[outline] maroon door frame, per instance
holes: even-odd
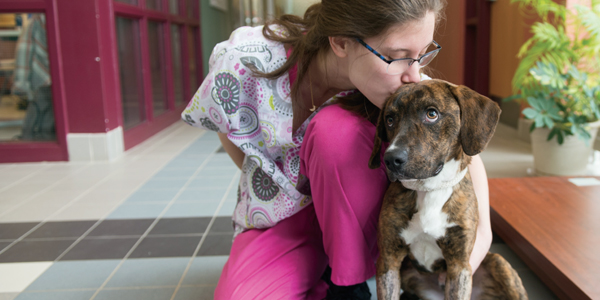
[[[52,92],[56,132],[56,141],[46,142],[0,142],[0,162],[19,162],[50,161],[61,161],[68,160],[68,154],[66,136],[68,128],[64,99],[64,84],[61,52],[59,40],[60,40],[57,18],[56,0],[0,0],[0,13],[44,13],[46,18],[46,26],[50,67],[52,82],[51,88]]]
[[[489,75],[490,43],[490,17],[492,1],[488,0],[466,0],[466,18],[465,41],[464,78],[464,84],[481,94],[488,96],[489,92]]]
[[[105,40],[103,38],[103,43],[111,42],[116,57],[117,51],[115,19],[117,16],[140,20],[140,37],[144,96],[146,107],[147,120],[132,128],[124,131],[124,138],[125,150],[133,147],[179,119],[180,115],[188,100],[193,96],[190,90],[190,86],[198,86],[203,77],[200,38],[196,41],[188,41],[187,28],[192,28],[196,35],[200,34],[199,8],[198,1],[177,0],[179,14],[175,15],[167,12],[169,7],[169,0],[161,0],[163,7],[161,11],[145,9],[145,0],[138,0],[138,5],[131,5],[110,0],[108,4],[112,6],[113,16],[109,23],[113,27],[111,31],[113,35]],[[171,23],[179,26],[181,41],[181,58],[184,102],[179,105],[175,104],[173,81],[167,80],[168,106],[168,111],[155,118],[152,113],[152,88],[150,78],[147,23],[150,21],[164,22],[163,32],[166,42],[164,52],[165,57],[167,78],[173,78],[171,44]],[[195,56],[197,64],[196,71],[197,83],[191,83],[188,70],[189,62],[188,46],[190,42],[195,43]],[[113,69],[115,85],[120,87],[118,64]],[[119,88],[116,94],[119,103],[118,107],[119,115],[122,116],[121,107],[121,96]],[[188,17],[186,5],[192,3],[193,18]],[[123,122],[121,117],[121,127]]]
[[[190,86],[198,86],[203,77],[202,64],[199,14],[199,0],[177,0],[180,14],[176,15],[170,13],[145,9],[145,0],[138,0],[138,5],[134,6],[111,0],[78,1],[68,0],[0,0],[0,12],[11,13],[22,12],[45,13],[52,82],[52,88],[57,140],[53,142],[0,142],[0,162],[68,161],[67,133],[105,133],[123,125],[115,18],[121,16],[141,20],[140,26],[143,73],[143,85],[148,117],[145,122],[124,132],[125,150],[133,147],[178,120],[187,100],[193,96],[190,90]],[[167,80],[168,111],[155,118],[152,114],[152,96],[148,59],[147,20],[166,22],[163,28],[166,41],[170,41],[170,24],[176,24],[180,27],[183,89],[184,102],[177,106],[174,101],[174,89],[172,81]],[[190,83],[188,64],[188,46],[191,42],[195,43],[196,75],[197,83]],[[166,77],[172,78],[171,44],[165,43]],[[194,41],[188,41],[187,28],[193,28],[198,39]],[[192,6],[193,17],[188,17],[187,3]],[[164,8],[168,9],[169,0],[161,0]]]

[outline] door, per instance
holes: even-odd
[[[28,1],[8,0],[0,0],[0,162],[37,161],[55,161],[68,159],[63,98],[61,93],[59,56],[56,37],[57,27],[53,0],[32,0]]]
[[[466,0],[466,14],[465,47],[464,72],[464,84],[483,95],[489,96],[489,69],[490,47],[490,9],[493,1],[487,0]]]

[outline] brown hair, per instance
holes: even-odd
[[[293,49],[291,55],[283,66],[273,72],[256,75],[268,78],[276,78],[288,72],[294,65],[298,64],[297,78],[292,87],[291,92],[293,103],[298,106],[298,101],[294,101],[298,96],[299,85],[307,71],[310,63],[320,51],[325,51],[330,48],[328,36],[340,36],[363,39],[379,35],[393,25],[406,23],[424,18],[427,12],[434,12],[436,16],[436,22],[443,17],[443,9],[445,5],[445,0],[322,0],[322,2],[310,6],[305,13],[303,18],[293,15],[285,15],[264,25],[263,34],[269,39],[290,45]],[[363,94],[359,92],[338,100],[342,107],[371,119],[377,120],[378,108],[365,98]],[[275,24],[282,26],[287,33],[283,36],[278,34],[268,25]]]

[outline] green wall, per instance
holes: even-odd
[[[202,45],[203,67],[204,77],[208,72],[208,60],[213,49],[216,44],[229,38],[230,35],[233,30],[232,26],[233,22],[231,19],[231,0],[229,3],[230,7],[230,11],[226,12],[210,6],[209,0],[201,0],[201,35]]]

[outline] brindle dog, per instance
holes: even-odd
[[[391,184],[385,195],[378,225],[378,245],[380,252],[376,273],[378,299],[399,299],[402,287],[404,300],[416,296],[423,299],[527,299],[527,294],[516,271],[498,254],[488,253],[476,273],[472,274],[469,259],[474,246],[478,221],[478,207],[471,179],[467,168],[473,156],[483,151],[492,137],[499,119],[500,109],[496,103],[464,86],[458,86],[439,80],[428,80],[420,83],[405,85],[387,100],[382,110],[378,123],[374,149],[369,164],[372,169],[381,166],[381,143],[390,143],[383,156],[387,174]],[[443,287],[438,284],[438,273],[446,271],[447,275]]]

